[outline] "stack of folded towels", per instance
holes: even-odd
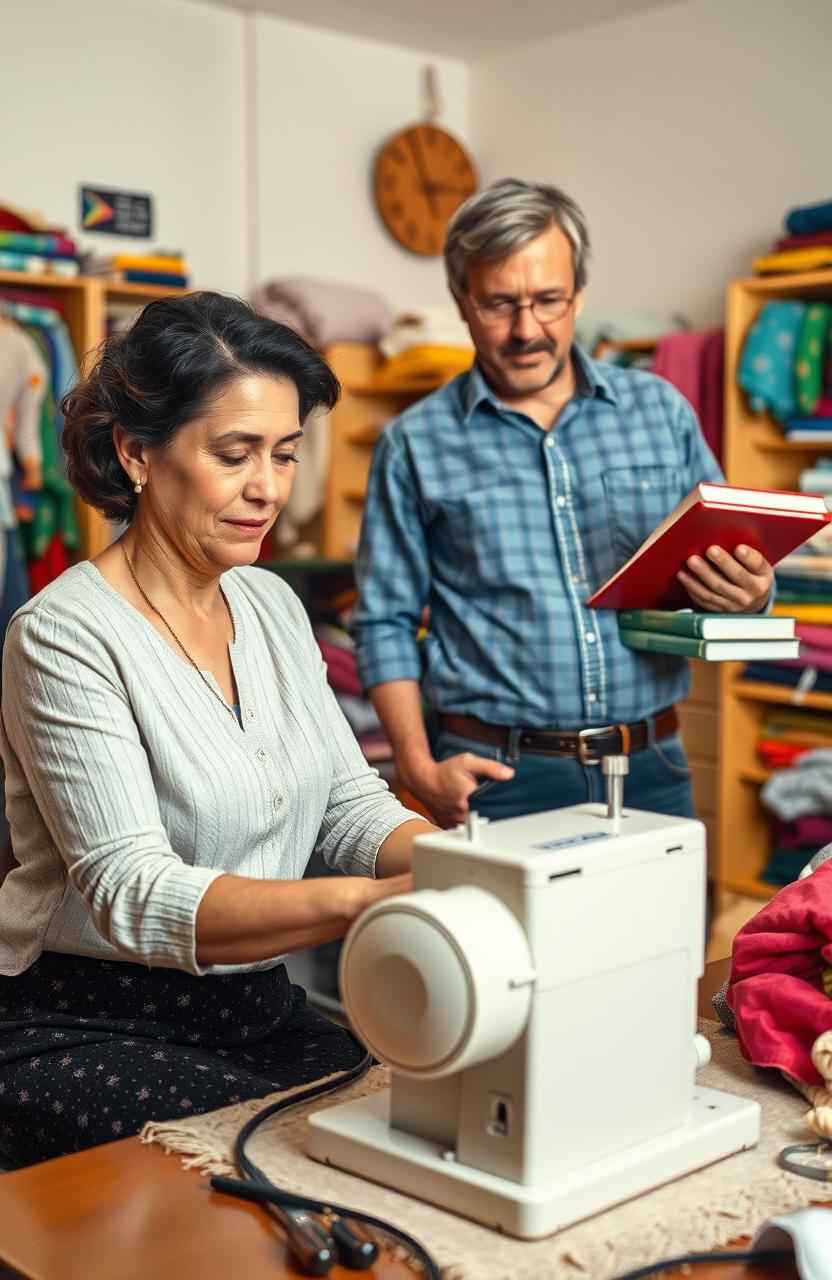
[[[832,267],[832,199],[809,206],[794,208],[786,214],[784,221],[785,236],[779,237],[775,242],[770,253],[754,259],[752,268],[759,274],[782,272],[803,272]]]
[[[104,257],[86,256],[83,262],[84,274],[103,276],[115,282],[148,284],[179,288],[187,287],[189,282],[188,266],[182,252],[160,250],[147,253],[120,253]]]

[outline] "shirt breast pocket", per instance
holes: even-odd
[[[628,559],[678,503],[683,495],[680,491],[678,470],[668,466],[607,467],[603,475],[603,480],[612,545],[622,564]]]
[[[511,558],[516,552],[516,538],[512,538],[507,528],[506,503],[513,500],[507,496],[505,484],[498,481],[483,488],[472,489],[443,503],[443,518],[437,531],[438,539],[455,579],[469,577],[471,582],[487,587],[503,583],[512,575]]]

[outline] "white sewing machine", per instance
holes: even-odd
[[[697,981],[703,969],[705,844],[700,822],[620,808],[626,756],[605,760],[608,805],[589,804],[492,823],[470,815],[466,827],[417,839],[413,893],[388,899],[364,913],[350,931],[341,956],[341,990],[351,1022],[374,1054],[392,1069],[392,1088],[317,1112],[310,1120],[309,1153],[316,1158],[522,1238],[540,1237],[757,1142],[760,1111],[756,1103],[695,1085],[694,1071],[710,1057],[708,1043],[696,1033]]]

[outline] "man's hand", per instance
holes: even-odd
[[[451,827],[464,821],[469,808],[468,798],[484,779],[509,780],[514,776],[514,769],[495,760],[480,757],[470,752],[464,752],[439,762],[429,759],[421,763],[418,768],[402,771],[402,780],[405,786],[425,803],[437,822],[444,827]]]
[[[676,575],[696,607],[703,611],[729,613],[757,613],[765,607],[770,595],[773,579],[773,569],[760,552],[740,544],[732,555],[724,549],[716,546],[709,547],[705,558],[694,556],[688,559],[686,568]]]

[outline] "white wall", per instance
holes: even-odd
[[[256,144],[255,257],[257,278],[304,274],[378,288],[397,306],[447,299],[440,259],[424,259],[405,250],[394,241],[376,215],[372,199],[372,167],[376,149],[391,134],[423,117],[422,70],[429,60],[438,70],[443,125],[467,138],[467,69],[463,63],[262,15],[253,16],[256,57]]]
[[[750,257],[768,249],[789,206],[832,197],[829,163],[829,130],[832,119],[832,4],[827,0],[686,0],[665,8],[597,26],[480,61],[472,67],[470,107],[473,138],[486,180],[508,175],[555,182],[579,200],[589,217],[595,248],[587,309],[626,308],[681,310],[701,324],[720,319],[726,281],[750,273]]]
[[[246,291],[247,237],[243,19],[239,13],[179,0],[0,0],[0,44],[3,54],[0,78],[0,199],[34,209],[77,232],[79,183],[153,193],[155,197],[156,229],[152,245],[187,250],[194,279],[225,290]],[[143,250],[149,242],[101,235],[85,235],[82,242],[101,253],[133,246]]]

